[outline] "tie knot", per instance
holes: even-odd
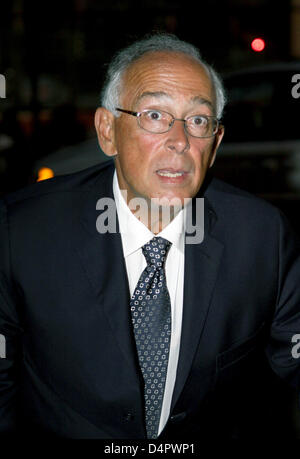
[[[166,260],[167,255],[172,243],[165,239],[161,237],[155,237],[142,247],[142,250],[146,260],[147,264],[154,266],[157,268],[163,268]]]

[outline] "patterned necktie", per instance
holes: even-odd
[[[144,380],[145,414],[147,434],[147,438],[157,438],[166,379],[171,333],[171,307],[169,293],[167,288],[165,271],[164,267],[168,251],[171,246],[170,242],[161,237],[154,237],[151,241],[144,245],[142,249],[147,265],[140,277],[130,302],[133,327],[140,366]]]

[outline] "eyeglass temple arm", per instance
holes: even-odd
[[[115,108],[115,110],[121,112],[129,114],[135,116],[139,116],[140,113],[138,112],[127,110],[126,110],[119,108]]]

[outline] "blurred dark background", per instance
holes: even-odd
[[[97,144],[93,123],[94,112],[99,102],[99,95],[106,66],[115,51],[147,33],[156,30],[173,33],[199,47],[204,59],[223,75],[228,94],[228,104],[224,113],[225,137],[214,167],[217,176],[260,196],[278,206],[287,215],[295,229],[300,234],[299,206],[300,202],[300,135],[299,131],[300,93],[292,90],[295,85],[292,81],[295,75],[300,75],[300,0],[211,0],[207,2],[190,2],[159,0],[144,1],[126,0],[113,1],[103,0],[45,0],[38,2],[27,0],[2,0],[0,19],[0,72],[6,79],[6,97],[0,98],[0,195],[47,177],[76,171],[106,159]],[[300,425],[294,392],[282,389],[282,400],[276,402],[279,411],[289,411],[289,416],[283,416],[285,429],[300,439]],[[255,38],[263,38],[265,46],[261,52],[254,51],[251,44]]]
[[[224,118],[226,133],[215,171],[217,175],[272,200],[282,206],[281,200],[295,201],[300,189],[300,171],[299,146],[296,141],[300,139],[298,124],[300,101],[291,96],[291,77],[300,72],[300,11],[299,0],[227,0],[192,3],[188,5],[178,0],[124,1],[73,0],[36,2],[28,0],[8,0],[1,2],[0,29],[0,72],[6,78],[6,97],[0,99],[0,193],[10,191],[35,181],[42,166],[50,167],[56,175],[87,167],[103,159],[103,154],[96,145],[93,118],[106,66],[115,51],[148,32],[158,30],[174,33],[199,47],[205,60],[212,64],[225,78],[229,101]],[[266,41],[263,52],[255,52],[251,47],[252,40],[259,37]],[[281,147],[271,144],[281,142]]]

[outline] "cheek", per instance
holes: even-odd
[[[161,138],[146,133],[132,136],[126,140],[126,148],[123,148],[123,161],[125,159],[132,169],[139,170],[146,173],[147,171],[146,166],[151,166],[155,161],[160,156],[163,149],[162,142]]]
[[[191,159],[194,164],[194,180],[197,182],[203,180],[204,177],[209,167],[212,156],[212,146],[211,144],[208,146],[203,146],[203,148],[197,148],[195,151],[191,152]]]
[[[134,141],[138,152],[144,157],[153,157],[157,151],[157,153],[158,153],[162,151],[163,144],[164,142],[162,136],[158,134],[153,134],[142,131],[140,134],[135,137]]]
[[[132,132],[127,134],[123,138],[118,149],[118,162],[125,180],[132,184],[147,184],[151,178],[151,172],[154,166],[152,167],[155,157],[155,152],[159,150],[159,148],[156,141],[152,141],[151,136],[132,135]]]

